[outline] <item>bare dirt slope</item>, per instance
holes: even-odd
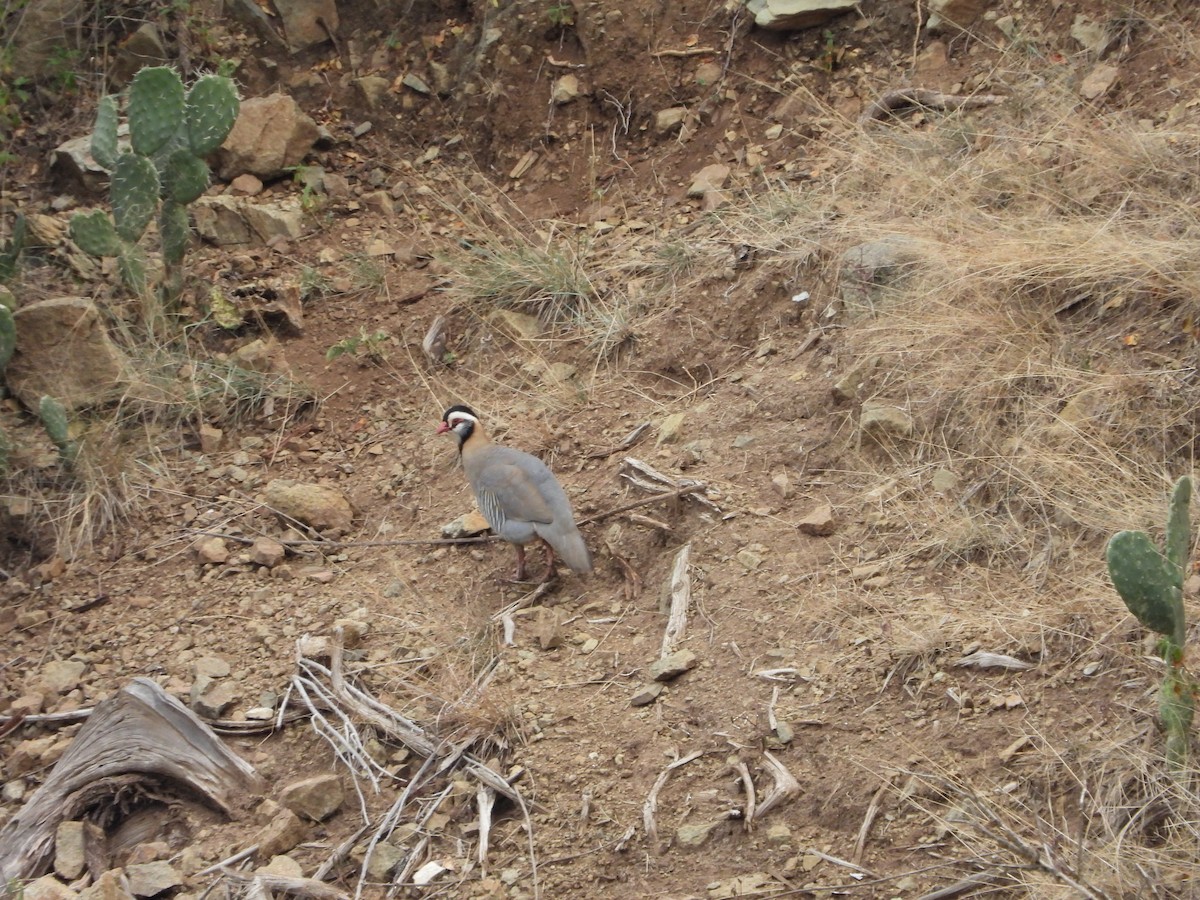
[[[136,504],[116,531],[63,565],[16,547],[0,607],[0,700],[36,714],[87,708],[141,675],[188,701],[201,673],[216,673],[230,721],[279,704],[297,671],[297,639],[352,632],[345,671],[384,703],[517,780],[530,816],[502,798],[481,866],[475,782],[461,772],[428,783],[393,843],[409,896],[491,897],[962,896],[1195,896],[1197,833],[1174,814],[1153,713],[1156,670],[1145,638],[1102,576],[1105,529],[1148,525],[1142,495],[1127,520],[1096,522],[1085,499],[1062,492],[993,526],[1023,502],[1020,465],[1001,484],[992,462],[1031,453],[1030,435],[1008,431],[967,461],[970,438],[1016,421],[1016,398],[1062,410],[1056,387],[1011,377],[989,407],[962,400],[978,361],[1013,352],[1028,360],[1049,330],[1076,350],[1071,385],[1107,376],[1132,398],[1105,426],[1162,451],[1160,471],[1134,478],[1155,503],[1191,461],[1195,407],[1177,415],[1195,358],[1190,312],[1173,287],[1078,295],[1074,275],[1038,280],[1043,315],[1024,346],[990,344],[1019,313],[943,335],[933,320],[849,316],[842,308],[847,219],[862,239],[919,229],[967,183],[989,193],[977,207],[999,245],[1006,210],[1024,209],[1031,187],[969,173],[968,164],[1018,133],[1030,169],[1068,171],[1080,160],[1043,153],[1022,127],[1059,87],[1098,132],[1118,121],[1161,133],[1178,171],[1142,166],[1194,206],[1197,60],[1194,10],[1136,12],[1096,3],[996,4],[974,34],[931,36],[915,28],[914,6],[869,2],[825,27],[784,35],[753,28],[746,12],[713,4],[475,4],[419,4],[385,22],[374,5],[343,5],[338,42],[267,60],[239,27],[210,26],[214,51],[240,56],[246,96],[285,88],[337,139],[314,160],[351,183],[351,197],[316,197],[302,240],[233,254],[202,250],[198,271],[233,283],[278,278],[311,288],[302,333],[277,332],[278,355],[321,402],[317,410],[227,429],[220,449],[162,447],[163,469],[138,481]],[[519,610],[534,586],[505,584],[513,554],[505,544],[442,545],[440,527],[472,507],[451,441],[434,433],[444,407],[469,402],[500,441],[542,455],[566,486],[598,564],[592,577],[566,575]],[[363,846],[424,761],[367,722],[325,714],[335,728],[356,728],[376,762],[377,788],[302,717],[279,730],[227,739],[264,776],[268,801],[297,779],[337,771],[347,791],[339,811],[276,848],[310,877],[343,845],[354,848],[323,877],[350,893],[360,883]],[[262,841],[277,808],[252,801],[236,822],[163,801],[161,793],[129,802],[153,823],[116,843],[112,865],[161,855],[185,876],[178,895],[199,896],[220,876],[204,869]],[[592,314],[519,338],[470,292],[521,243],[559,254],[571,278],[594,287]],[[263,502],[265,484],[280,477],[335,486],[355,507],[353,531],[325,544],[286,528]],[[79,726],[29,721],[2,738],[3,820],[17,813]],[[690,609],[683,647],[696,664],[637,706],[662,649],[674,561],[689,547]],[[947,110],[906,110],[891,125],[856,122],[879,95],[904,87],[1007,98],[944,125]],[[621,478],[624,456],[707,485],[707,505],[687,498],[609,514],[646,494]],[[875,398],[915,411],[918,439],[875,442],[858,430],[862,401]],[[714,218],[686,191],[696,170],[728,164],[731,179]],[[39,133],[15,166],[31,175],[25,203],[41,209],[60,192],[41,177]],[[748,824],[747,777],[763,802],[777,761],[799,788]],[[245,548],[260,534],[293,541],[284,565],[255,566]],[[398,85],[407,72],[434,83],[438,65],[461,77],[441,98]],[[1070,29],[1080,15],[1113,35],[1102,53],[1083,51]],[[855,192],[874,175],[890,215],[863,221]],[[428,361],[420,345],[435,317],[447,316],[445,360]],[[381,73],[398,84],[371,109],[353,78]],[[192,545],[211,534],[226,538],[230,560],[201,566]],[[1077,99],[1104,56],[1120,73],[1094,100]],[[697,115],[681,132],[656,129],[656,113],[678,105]],[[799,236],[784,226],[810,198],[821,225]],[[1183,212],[1160,220],[1163,240],[1195,240]],[[557,106],[550,93],[562,75],[576,75],[582,95]],[[927,364],[945,374],[938,393],[902,376]],[[447,868],[426,887],[411,886],[414,869],[433,859]],[[1080,188],[1069,201],[1083,211],[1117,200]],[[207,342],[226,351],[261,334],[251,327]],[[63,292],[44,271],[28,280],[30,295]],[[391,215],[359,199],[377,187],[391,192]],[[72,680],[50,679],[62,659],[82,663]],[[671,415],[683,414],[678,435],[658,441]],[[935,185],[908,206],[907,182]],[[269,186],[267,197],[301,192],[287,180]],[[652,426],[627,450],[620,443],[643,421]],[[854,370],[859,390],[832,390]],[[1055,154],[1069,142],[1043,131]],[[369,255],[380,238],[395,252]]]

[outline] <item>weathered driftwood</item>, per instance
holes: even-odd
[[[199,718],[150,680],[139,678],[98,705],[44,783],[17,814],[0,831],[0,883],[41,875],[49,865],[57,823],[78,817],[114,793],[117,788],[145,782],[148,789],[159,794],[173,782],[228,814],[233,814],[236,804],[261,786],[255,769],[231,752]]]

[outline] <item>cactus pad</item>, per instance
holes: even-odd
[[[198,198],[209,185],[209,168],[202,159],[186,150],[179,150],[171,155],[163,172],[162,182],[165,193],[170,199],[180,204],[188,204]]]
[[[1165,539],[1166,555],[1169,561],[1181,570],[1186,566],[1191,547],[1189,512],[1189,504],[1192,486],[1190,477],[1184,476],[1177,481],[1173,490],[1169,505]]]
[[[1167,736],[1166,745],[1166,756],[1169,763],[1176,769],[1181,768],[1186,761],[1189,739],[1189,732],[1193,721],[1195,700],[1191,685],[1179,675],[1178,670],[1171,668],[1164,679],[1159,692],[1160,705],[1159,714]]]
[[[111,194],[114,222],[118,234],[127,241],[138,241],[153,216],[158,202],[159,182],[157,170],[149,159],[132,153],[127,153],[120,156],[114,169],[111,184]]]
[[[148,67],[142,69],[135,75],[130,88],[128,113],[132,145],[135,153],[144,156],[151,156],[158,152],[183,125],[184,117],[185,97],[183,85],[177,73],[169,67]]]
[[[118,156],[118,113],[116,100],[111,94],[100,98],[91,144],[91,154],[96,163],[111,172],[115,166]]]
[[[148,285],[145,257],[140,247],[135,244],[127,244],[122,246],[118,258],[118,270],[124,283],[137,295],[143,297],[147,295]]]
[[[70,238],[85,252],[96,257],[115,256],[121,252],[122,241],[108,215],[100,209],[85,213],[80,213],[72,217],[70,224]]]
[[[14,220],[11,237],[0,251],[0,282],[7,281],[15,275],[20,257],[23,251],[28,228],[26,217],[22,214],[18,214]]]
[[[159,227],[164,259],[169,266],[177,266],[182,262],[190,235],[188,215],[184,204],[164,200],[160,213]]]
[[[186,103],[186,119],[190,150],[198,156],[204,156],[218,148],[232,129],[241,106],[232,79],[219,75],[207,75],[198,80],[188,93]]]
[[[1145,627],[1174,639],[1177,633],[1175,609],[1182,590],[1182,571],[1161,554],[1144,532],[1122,531],[1112,537],[1107,546],[1106,555],[1110,577],[1126,605]]]
[[[39,417],[48,435],[59,451],[60,459],[68,465],[74,462],[78,452],[78,446],[70,439],[68,420],[66,410],[62,403],[52,396],[43,395],[40,400],[38,409]]]
[[[6,367],[12,356],[15,349],[16,339],[16,327],[12,311],[5,306],[0,305],[0,372]]]

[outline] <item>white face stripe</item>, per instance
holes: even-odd
[[[447,418],[447,425],[452,429],[463,423],[469,422],[473,425],[478,425],[479,421],[476,417],[461,411],[453,411]]]

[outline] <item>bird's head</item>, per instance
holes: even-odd
[[[449,432],[453,432],[458,440],[460,446],[469,438],[479,422],[478,418],[470,408],[463,405],[454,405],[446,410],[437,428],[437,434],[443,434]]]

